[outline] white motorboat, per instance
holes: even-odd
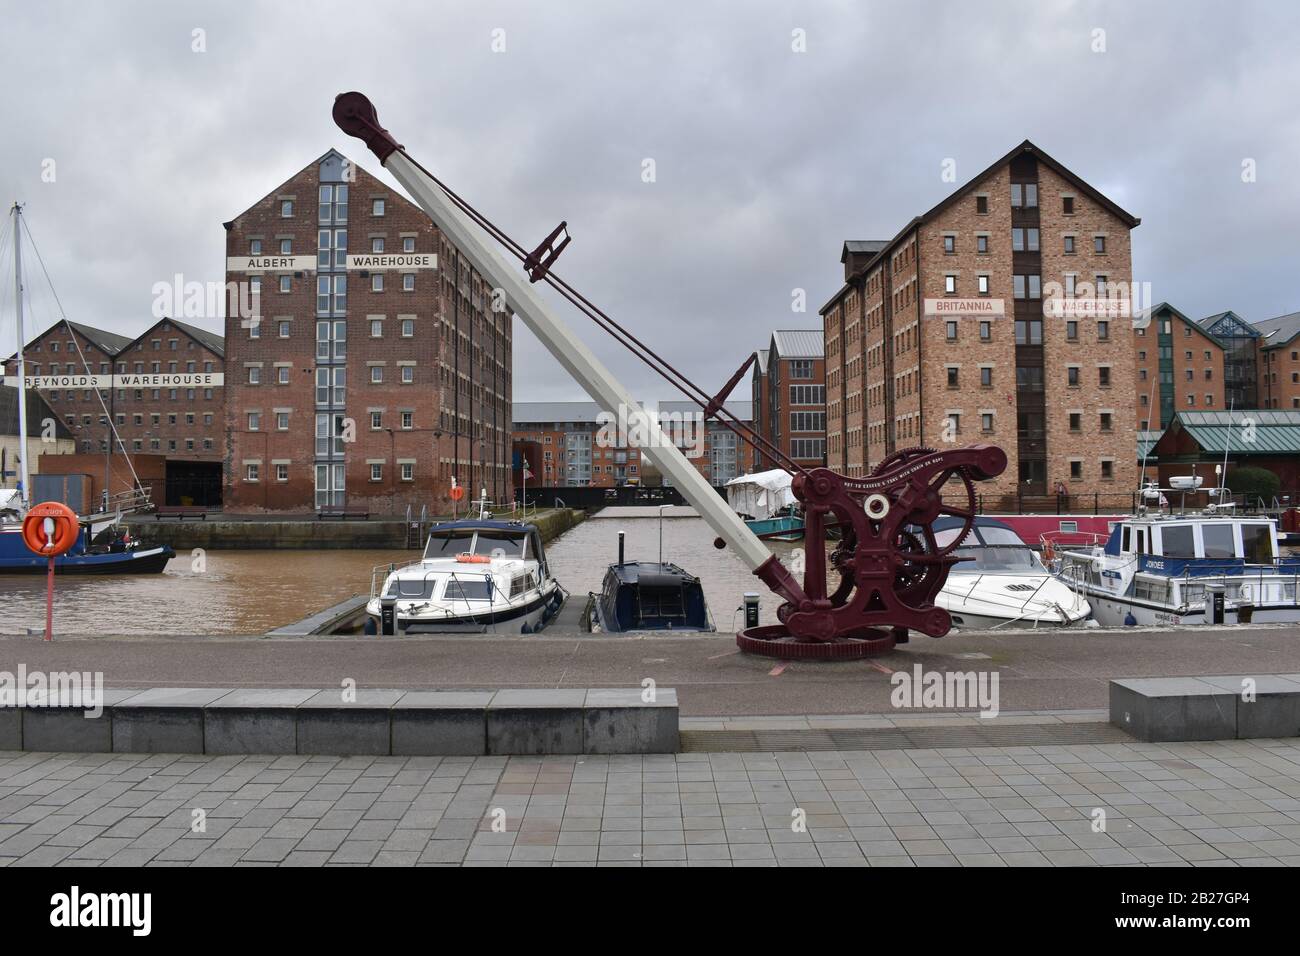
[[[400,567],[389,565],[374,568],[367,611],[377,634],[458,632],[535,633],[545,627],[558,613],[568,595],[551,574],[537,527],[529,524],[480,518],[445,522],[432,527],[421,559]]]
[[[986,517],[976,517],[972,527],[954,554],[963,560],[950,568],[946,582],[936,599],[936,604],[950,612],[954,626],[970,629],[1059,627],[1071,625],[1086,619],[1091,612],[1088,600],[1065,583],[1053,577],[1035,552],[1005,523]],[[931,526],[939,548],[947,547],[965,526],[960,518],[942,517]]]

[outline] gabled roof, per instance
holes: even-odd
[[[868,253],[873,255],[879,252],[888,244],[890,240],[846,240],[842,248],[841,263],[845,263],[850,254]]]
[[[897,243],[918,226],[930,220],[960,199],[978,183],[1022,154],[1032,155],[1040,162],[1121,220],[1131,229],[1139,225],[1141,220],[1125,210],[1027,139],[950,193],[940,202],[906,224],[894,237],[883,244],[874,257],[865,264],[864,270],[873,267],[877,261],[888,254]],[[847,283],[830,298],[820,311],[824,312],[850,287]],[[841,262],[847,257],[843,252]]]
[[[53,420],[55,425],[55,439],[60,440],[66,439],[70,440],[74,437],[63,421],[50,407],[36,389],[27,389],[26,394],[27,432],[30,437],[41,436],[46,420]],[[0,435],[18,435],[18,390],[15,386],[0,385]]]
[[[768,361],[769,355],[769,350],[765,348],[756,351],[756,368],[759,373],[763,375],[767,374]]]
[[[1192,319],[1173,306],[1166,302],[1162,302],[1137,315],[1138,320],[1144,317],[1167,312],[1207,339],[1219,348],[1223,348],[1224,344],[1197,321]],[[1135,321],[1136,328],[1139,322]]]
[[[1155,458],[1153,452],[1155,446],[1163,434],[1163,430],[1137,430],[1137,457],[1139,461],[1144,459],[1149,463],[1155,463]]]
[[[1300,333],[1300,312],[1296,312],[1254,323],[1255,327],[1261,331],[1264,339],[1262,347],[1266,349],[1280,348],[1292,343]]]
[[[108,354],[115,354],[132,341],[130,337],[122,335],[64,319],[65,324],[74,329]]]
[[[1178,411],[1156,445],[1162,457],[1174,458],[1181,453],[1178,449],[1179,438],[1184,436],[1183,446],[1188,438],[1200,451],[1221,455],[1226,452],[1230,458],[1259,455],[1300,455],[1300,410],[1244,410],[1235,412],[1221,411]]]
[[[131,345],[140,342],[166,321],[174,328],[188,335],[201,345],[224,358],[224,337],[219,334],[211,332],[193,325],[165,316],[131,341]]]
[[[773,332],[770,351],[774,351],[782,360],[791,359],[824,358],[824,332],[820,329],[814,330],[778,330]]]
[[[1238,336],[1259,337],[1260,333],[1255,327],[1231,310],[1229,310],[1200,319],[1197,324],[1204,328],[1212,334],[1219,337]]]

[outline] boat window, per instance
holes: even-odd
[[[1023,547],[1024,543],[1016,533],[1010,529],[990,526],[979,527],[978,535],[986,545],[997,545],[1013,547]]]
[[[1202,533],[1205,558],[1232,558],[1236,556],[1234,528],[1232,524],[1206,524],[1202,526]]]
[[[524,533],[516,531],[494,530],[480,530],[473,550],[475,554],[491,556],[495,554],[507,558],[522,558],[524,554],[526,537]]]
[[[525,592],[527,581],[527,575],[523,574],[517,574],[512,578],[510,590],[510,597],[514,598]]]
[[[941,549],[946,547],[954,541],[962,529],[958,527],[935,531],[935,539],[937,547]],[[973,531],[966,536],[965,542],[969,544],[974,545],[978,543]]]
[[[1067,533],[1077,533],[1078,529],[1078,521],[1059,521],[1059,531]]]
[[[1134,583],[1134,595],[1136,599],[1143,600],[1158,604],[1167,604],[1169,592],[1168,582],[1145,579],[1139,577]]]
[[[1027,547],[1021,545],[1017,547],[966,547],[957,549],[954,555],[965,560],[953,567],[953,572],[987,572],[1008,571],[1031,572],[1044,570],[1036,554]]]
[[[1131,553],[1131,549],[1130,530],[1129,526],[1123,526],[1122,531],[1122,536],[1121,551],[1127,553]]]
[[[1243,545],[1243,556],[1248,563],[1271,563],[1274,559],[1274,533],[1270,524],[1243,524],[1241,528]]]
[[[1147,546],[1147,529],[1140,528],[1136,530],[1136,553],[1141,554],[1145,554],[1149,553]]]
[[[399,576],[394,578],[388,593],[404,599],[421,598],[431,598],[435,579],[409,577],[405,579]]]
[[[490,582],[485,579],[467,579],[457,578],[449,581],[444,593],[444,599],[449,600],[478,601],[486,601],[490,599]]]
[[[453,557],[457,554],[468,551],[472,540],[473,532],[468,530],[463,531],[445,532],[430,535],[424,555],[426,559],[432,558]]]
[[[1193,525],[1161,526],[1163,556],[1177,558],[1196,558]]]

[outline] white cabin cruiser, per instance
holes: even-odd
[[[1279,558],[1275,519],[1229,514],[1222,503],[1198,513],[1179,514],[1147,513],[1119,522],[1104,540],[1082,545],[1059,545],[1059,577],[1085,594],[1092,605],[1095,617],[1102,625],[1300,622],[1297,587],[1300,576],[1300,558]]]
[[[972,527],[954,554],[964,560],[950,568],[945,584],[936,599],[936,604],[949,612],[955,626],[974,629],[991,628],[1028,628],[1069,626],[1087,618],[1091,611],[1088,601],[1078,592],[1052,576],[1034,551],[1025,544],[1009,525],[988,517],[976,517]],[[941,517],[932,526],[936,543],[941,548],[949,545],[965,526],[961,518]]]
[[[431,529],[422,559],[400,567],[375,567],[367,610],[377,634],[458,632],[519,634],[538,632],[554,619],[568,595],[551,574],[539,534],[535,525],[481,518],[440,523]]]

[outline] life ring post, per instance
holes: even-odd
[[[44,640],[52,641],[52,615],[56,558],[70,550],[74,546],[80,535],[80,523],[75,512],[60,502],[45,502],[32,507],[24,518],[21,532],[24,543],[32,552],[47,558],[47,578],[46,627]]]

